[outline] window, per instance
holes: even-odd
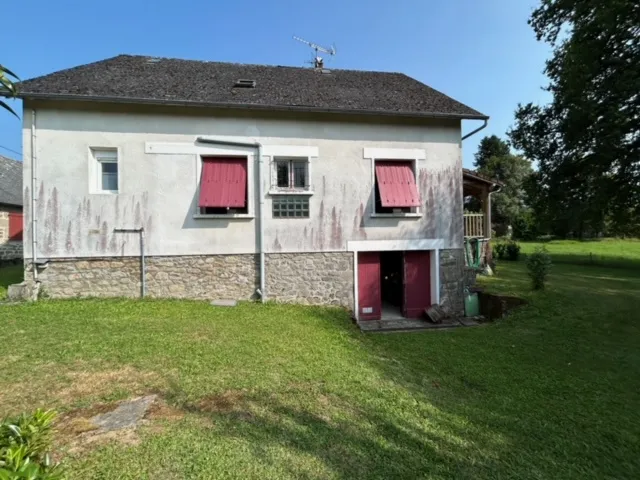
[[[272,196],[273,214],[274,218],[309,218],[309,196],[293,196],[283,195],[281,196]]]
[[[279,189],[294,190],[309,190],[308,159],[293,159],[275,158],[276,182],[276,186]]]
[[[223,215],[248,214],[247,187],[247,157],[203,157],[200,184],[198,206],[200,215]]]
[[[118,154],[116,149],[91,149],[96,163],[96,167],[95,191],[99,193],[117,193],[119,189],[119,175]]]
[[[416,212],[416,208],[420,206],[421,203],[415,178],[413,161],[383,160],[375,160],[375,214],[400,214]]]

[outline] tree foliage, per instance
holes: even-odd
[[[483,167],[479,168],[478,172],[501,182],[503,186],[499,193],[492,196],[492,218],[494,222],[506,225],[512,225],[527,209],[526,191],[524,187],[525,182],[532,173],[531,163],[523,157],[507,153],[506,155],[490,157]]]
[[[539,169],[529,189],[533,196],[532,204],[537,216],[554,234],[583,234],[600,232],[607,221],[613,233],[631,234],[640,232],[640,3],[635,0],[542,0],[541,5],[533,12],[529,22],[539,39],[552,44],[553,54],[546,64],[545,72],[550,81],[547,88],[553,96],[550,104],[543,106],[529,104],[517,107],[515,127],[509,132],[511,143],[529,159],[537,161]]]
[[[14,81],[20,79],[12,71],[0,64],[0,97],[7,97],[12,98],[16,96],[17,92],[16,87]],[[13,115],[17,116],[14,110],[4,101],[0,100],[0,108],[7,110],[13,114]]]
[[[485,167],[489,159],[493,157],[503,157],[509,155],[511,152],[508,144],[497,136],[495,135],[484,137],[480,142],[478,149],[474,157],[474,166],[477,170]]]

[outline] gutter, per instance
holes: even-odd
[[[260,286],[257,292],[260,296],[262,303],[265,303],[267,298],[266,286],[265,267],[264,226],[264,200],[263,177],[263,173],[262,144],[258,142],[245,142],[224,140],[204,137],[197,137],[196,141],[200,143],[227,146],[248,148],[255,148],[257,152],[258,162],[258,185],[259,207],[258,219],[259,223],[258,238],[260,281]]]
[[[482,130],[487,127],[488,123],[488,117],[484,117],[483,120],[484,120],[483,125],[467,134],[463,136],[462,135],[461,141],[462,141],[468,138]]]
[[[483,120],[487,122],[490,117],[480,114],[456,114],[432,112],[422,113],[418,112],[352,109],[326,108],[299,105],[291,106],[287,105],[253,104],[246,104],[226,102],[202,102],[182,100],[168,100],[133,97],[129,98],[104,96],[64,94],[44,94],[27,92],[17,96],[25,100],[34,99],[76,101],[82,101],[123,104],[136,104],[192,107],[217,108],[277,111],[288,111],[299,112],[381,116],[392,117],[429,118],[466,120]],[[475,131],[463,138],[476,133]]]

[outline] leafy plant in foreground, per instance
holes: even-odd
[[[52,462],[48,452],[51,441],[51,430],[53,421],[56,415],[54,411],[44,411],[40,409],[29,415],[24,413],[16,418],[8,418],[0,422],[0,480],[62,480],[64,476],[59,465]]]
[[[544,289],[546,280],[552,265],[551,258],[545,247],[538,247],[533,253],[527,256],[526,263],[528,273],[532,281],[532,287],[536,290],[540,290]]]

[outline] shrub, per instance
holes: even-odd
[[[538,247],[533,253],[527,256],[526,263],[529,275],[532,281],[532,285],[535,290],[539,290],[544,289],[546,279],[552,265],[551,258],[545,247]]]
[[[495,245],[494,250],[498,259],[500,260],[504,260],[506,252],[506,248],[507,244],[505,243],[499,243]]]
[[[520,253],[520,249],[521,249],[520,245],[515,242],[512,241],[507,244],[506,249],[506,258],[511,261],[516,261],[519,259]]]
[[[496,255],[499,260],[505,260],[516,261],[519,259],[520,251],[520,245],[513,241],[509,241],[505,243],[499,243],[495,244],[494,249]]]
[[[64,476],[59,465],[52,463],[48,452],[50,446],[52,422],[55,417],[55,412],[38,409],[31,415],[23,414],[15,418],[7,418],[0,422],[0,480],[17,480],[21,479],[44,480],[62,480]]]

